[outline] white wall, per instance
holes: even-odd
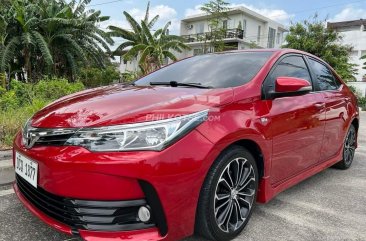
[[[355,87],[358,93],[365,97],[366,97],[366,82],[348,82],[347,85]]]
[[[240,13],[228,14],[228,29],[233,28],[237,28],[241,21],[243,29],[244,27],[244,20],[246,20],[246,30],[244,40],[246,43],[254,42],[263,48],[267,48],[268,40],[268,32],[270,27],[276,30],[275,39],[275,44],[274,48],[279,48],[284,40],[283,35],[284,30],[282,25],[276,22],[270,20],[263,16],[262,19],[253,16],[243,11]],[[189,18],[181,21],[180,35],[187,35],[196,34],[200,24],[204,24],[204,32],[209,32],[209,26],[208,20],[191,20]],[[258,31],[258,26],[261,26],[260,41],[257,43]],[[280,33],[281,42],[277,43],[277,33]],[[190,29],[186,27],[192,25],[194,26]]]
[[[362,77],[366,75],[366,70],[362,68],[363,64],[366,60],[362,60],[361,62],[360,58],[364,55],[366,55],[366,27],[362,26],[356,26],[358,27],[354,27],[346,29],[339,29],[339,32],[342,34],[343,38],[342,43],[345,44],[353,46],[353,51],[351,52],[351,56],[350,61],[358,65],[358,74],[356,77],[357,81],[362,81]]]
[[[276,30],[274,48],[278,48],[282,45],[284,38],[283,34],[284,32],[284,26],[281,24],[271,20],[266,17],[245,8],[234,9],[231,13],[229,11],[228,29],[233,29],[237,28],[240,21],[243,28],[244,28],[244,20],[246,20],[246,29],[244,39],[226,39],[225,42],[238,42],[238,49],[249,49],[251,41],[263,48],[267,48],[269,28],[270,27]],[[206,15],[202,14],[203,15],[197,15],[192,18],[188,18],[181,21],[180,30],[180,35],[192,35],[201,32],[200,24],[204,24],[203,32],[210,32],[209,25]],[[192,49],[187,51],[183,51],[183,53],[175,53],[176,57],[180,59],[192,56],[194,55],[194,49],[203,49],[203,42],[195,42],[193,43],[187,43]],[[125,65],[122,60],[119,68],[121,72],[138,70],[138,64],[134,61],[130,61]],[[257,43],[258,33],[258,26],[261,26],[260,41]],[[278,33],[280,33],[280,42],[277,41]],[[193,28],[187,28],[187,25],[193,25]]]
[[[138,63],[136,59],[134,59],[131,61],[127,61],[127,64],[125,64],[121,56],[121,61],[120,63],[119,70],[121,73],[128,72],[134,72],[138,70],[139,70],[139,68]]]

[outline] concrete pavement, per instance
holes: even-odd
[[[280,194],[269,203],[257,206],[248,225],[241,235],[234,241],[273,241],[277,240],[302,241],[366,241],[366,128],[366,112],[362,112],[360,127],[359,144],[352,167],[344,171],[330,168],[308,179],[288,190]],[[80,240],[81,239],[64,235],[52,229],[33,216],[22,206],[13,193],[5,193],[11,186],[2,186],[0,190],[0,241],[21,241],[25,240],[32,241]],[[191,237],[184,241],[204,241],[200,238]]]
[[[12,151],[1,151],[0,154],[0,186],[6,185],[14,181],[15,178],[14,171],[12,163]]]

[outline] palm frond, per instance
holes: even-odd
[[[26,32],[22,34],[21,37],[22,44],[26,46],[32,45],[34,44],[34,40],[33,42],[31,34],[30,32]]]
[[[149,19],[150,4],[150,1],[148,1],[148,2],[145,14],[144,21],[146,23],[148,23]]]
[[[36,41],[35,42],[41,52],[43,57],[45,61],[48,65],[52,65],[53,63],[53,58],[51,54],[50,50],[44,38],[40,33],[36,31],[32,31],[31,33],[33,37],[34,37]]]
[[[158,20],[160,16],[158,15],[157,15],[147,24],[149,25],[147,25],[150,30],[155,24]]]
[[[125,11],[123,13],[125,16],[129,24],[136,34],[137,33],[141,33],[141,27],[138,23],[130,14]]]
[[[154,49],[152,46],[149,46],[145,48],[142,53],[140,57],[139,63],[140,65],[144,63],[145,62],[146,62],[147,55],[148,57],[151,53],[152,51],[153,53]]]
[[[177,57],[172,53],[168,51],[164,50],[162,54],[165,56],[163,57],[168,57],[170,59],[174,61],[177,61]]]
[[[127,40],[134,41],[136,41],[136,38],[134,33],[130,31],[114,26],[109,26],[108,29],[109,29],[113,32],[110,32],[110,36],[113,37],[119,37],[123,38]]]
[[[75,59],[73,55],[73,54],[68,51],[66,51],[65,54],[68,64],[69,67],[73,76],[76,74],[77,70],[77,63],[76,65]]]
[[[126,60],[130,60],[138,55],[140,51],[144,50],[147,46],[144,44],[140,44],[136,45],[129,50],[128,51],[124,56],[123,54],[123,58]]]
[[[20,43],[20,41],[19,37],[13,37],[6,46],[2,54],[1,69],[0,67],[1,72],[4,72],[9,64],[12,62],[17,55],[16,53],[17,47]]]
[[[114,52],[116,53],[119,52],[123,51],[126,47],[132,46],[136,43],[131,41],[127,41],[125,42],[124,42],[118,46]]]
[[[147,26],[145,22],[142,21],[141,24],[143,31],[144,36],[147,38],[150,44],[155,44],[155,40],[153,36],[150,31],[150,30]]]

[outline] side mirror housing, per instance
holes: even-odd
[[[270,94],[272,98],[284,97],[289,96],[297,96],[306,94],[312,91],[312,86],[307,80],[299,78],[291,77],[279,77],[276,79],[275,86],[275,91],[271,93]]]

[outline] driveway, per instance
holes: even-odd
[[[361,128],[359,134],[359,144],[352,167],[345,171],[330,168],[308,179],[288,190],[280,194],[269,203],[257,206],[247,227],[236,241],[242,240],[248,241],[252,240],[261,241],[281,240],[338,241],[345,240],[366,241],[366,129],[362,129],[366,126],[366,111],[361,114]],[[0,240],[30,241],[77,240],[81,239],[66,236],[52,229],[30,214],[20,203],[12,192],[9,186],[0,187]],[[204,241],[200,238],[191,237],[184,241]]]

